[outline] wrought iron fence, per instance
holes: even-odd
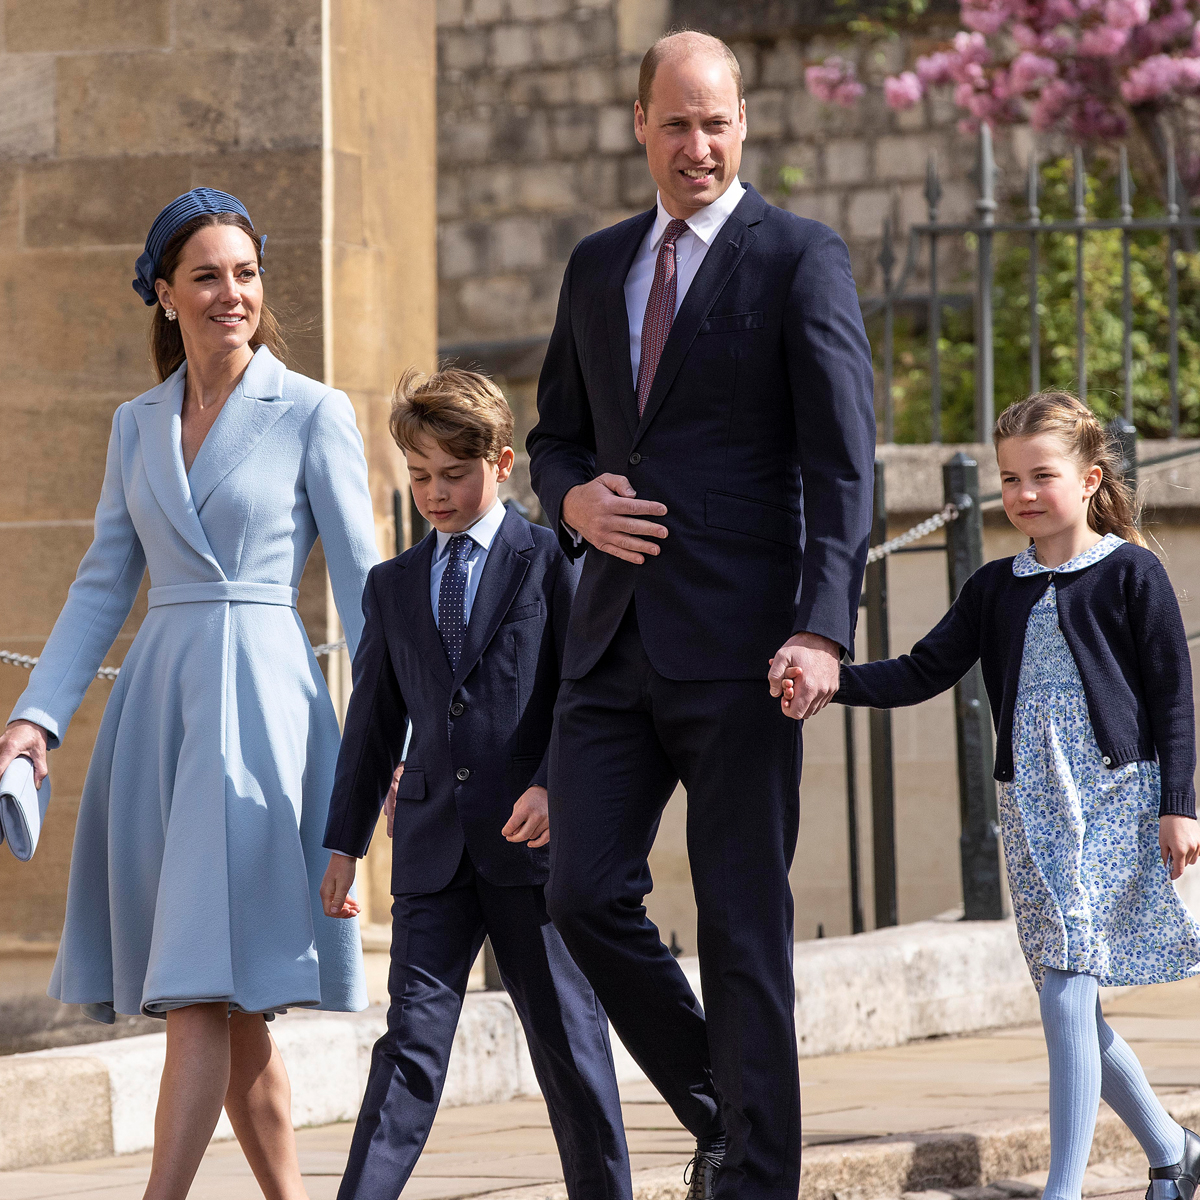
[[[864,315],[883,312],[881,441],[895,441],[894,381],[895,317],[900,302],[926,304],[928,321],[930,442],[943,441],[941,350],[943,311],[953,296],[942,290],[940,251],[948,238],[974,237],[975,440],[988,441],[995,414],[995,330],[994,326],[995,240],[998,234],[1022,235],[1028,246],[1029,382],[1031,392],[1041,387],[1041,342],[1038,315],[1041,241],[1053,235],[1072,235],[1076,241],[1074,291],[1076,388],[1081,397],[1088,395],[1085,248],[1088,238],[1103,231],[1120,230],[1122,243],[1123,409],[1125,421],[1132,424],[1134,414],[1133,309],[1131,252],[1134,236],[1148,232],[1162,233],[1167,244],[1168,334],[1170,435],[1177,438],[1180,427],[1179,366],[1179,250],[1183,242],[1191,243],[1200,221],[1191,216],[1171,152],[1166,177],[1166,212],[1163,217],[1133,218],[1134,187],[1125,149],[1120,148],[1118,175],[1120,218],[1112,219],[1089,215],[1083,149],[1075,148],[1073,156],[1073,220],[1045,220],[1039,206],[1041,182],[1038,158],[1031,154],[1028,170],[1025,220],[997,221],[996,168],[991,131],[985,124],[979,135],[977,220],[945,223],[938,219],[942,190],[935,153],[928,160],[924,192],[929,220],[909,228],[904,266],[896,279],[897,256],[891,219],[884,219],[879,263],[883,280],[883,295],[863,300]],[[927,266],[928,294],[910,296],[907,291],[923,258]]]

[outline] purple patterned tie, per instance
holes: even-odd
[[[639,417],[643,415],[660,359],[675,315],[676,295],[676,241],[688,228],[687,222],[673,218],[666,227],[657,258],[654,276],[643,320],[641,335],[641,351],[636,389]]]

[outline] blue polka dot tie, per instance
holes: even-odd
[[[439,589],[438,622],[439,631],[452,671],[456,671],[461,657],[466,628],[465,609],[465,597],[468,577],[467,562],[471,547],[471,539],[465,534],[455,534],[449,540],[448,561],[441,578]]]

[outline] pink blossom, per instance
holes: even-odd
[[[1129,30],[1100,25],[1084,31],[1079,42],[1079,53],[1085,56],[1103,58],[1113,57],[1123,49],[1129,40]]]
[[[952,71],[957,62],[957,55],[943,51],[938,51],[931,55],[918,58],[916,64],[916,73],[921,83],[926,87],[943,85],[952,81]]]
[[[1193,31],[1191,47],[1194,53],[1200,53],[1200,22],[1197,22]]]
[[[1010,18],[1009,6],[1005,0],[962,0],[960,11],[960,19],[967,28],[985,35],[993,35],[1003,28]]]
[[[884,86],[885,100],[889,107],[898,111],[913,108],[920,100],[925,90],[920,79],[913,71],[906,71],[895,77],[890,77],[885,80]]]
[[[987,64],[991,59],[991,53],[983,34],[978,32],[958,32],[954,38],[954,49],[963,63]]]
[[[1173,90],[1178,82],[1178,71],[1175,60],[1168,55],[1160,54],[1150,57],[1130,68],[1120,87],[1121,94],[1126,103],[1137,104],[1159,99]]]
[[[1028,24],[1018,23],[1013,26],[1011,32],[1014,40],[1021,49],[1035,51],[1041,48],[1040,36]]]
[[[1058,64],[1054,59],[1022,51],[1013,62],[1011,69],[1011,81],[1013,90],[1017,92],[1027,92],[1058,76],[1059,72]]]
[[[1109,25],[1115,28],[1127,30],[1146,23],[1150,15],[1150,0],[1107,0],[1105,7],[1105,18]]]
[[[805,73],[807,90],[820,101],[848,108],[853,107],[866,89],[857,79],[855,64],[843,60],[840,56],[832,55],[821,64],[808,67]]]

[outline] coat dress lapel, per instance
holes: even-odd
[[[725,224],[718,232],[686,294],[672,325],[656,370],[644,413],[636,429],[633,446],[637,445],[661,406],[701,326],[738,264],[757,236],[751,227],[762,219],[766,203],[752,187],[747,186],[743,197]]]
[[[529,568],[529,562],[522,552],[533,548],[534,543],[527,525],[522,518],[511,510],[506,513],[490,549],[473,603],[464,641],[463,649],[454,680],[454,687],[458,687],[468,676],[490,643],[517,593]]]
[[[657,209],[653,208],[632,225],[625,243],[613,257],[605,288],[605,309],[611,362],[619,407],[632,437],[636,432],[638,422],[637,401],[630,352],[630,331],[624,285],[634,259],[641,244],[655,220]]]
[[[259,347],[238,385],[226,401],[195,458],[188,479],[195,508],[199,512],[220,482],[251,452],[266,433],[292,406],[292,402],[281,399],[285,369],[266,347]]]
[[[181,414],[184,391],[185,364],[161,384],[133,402],[132,409],[138,427],[143,467],[151,489],[166,518],[184,540],[224,578],[223,572],[212,551],[198,516],[184,467],[181,439]]]
[[[452,690],[454,682],[448,659],[436,625],[434,621],[430,595],[430,570],[436,545],[436,533],[431,531],[417,546],[398,580],[394,599],[427,665],[447,692]]]

